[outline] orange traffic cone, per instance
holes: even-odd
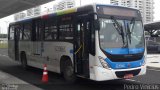
[[[44,64],[43,76],[42,77],[42,82],[47,83],[48,83],[48,75],[47,66],[48,65]]]

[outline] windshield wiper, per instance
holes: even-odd
[[[132,18],[131,23],[130,21],[130,25],[132,25],[132,27],[130,29],[130,35],[132,33],[135,25],[135,18]]]
[[[135,24],[135,18],[132,18],[131,23],[130,21],[130,25],[131,27],[130,28],[127,22],[127,32],[129,39],[130,45],[131,43],[131,35],[133,31]],[[131,25],[132,25],[133,26],[131,26]]]
[[[113,24],[114,26],[120,35],[123,31],[122,30],[122,28],[121,26],[116,19],[112,16],[111,17],[112,22],[115,22]]]
[[[121,35],[123,42],[124,46],[125,44],[124,37],[124,33],[122,28],[122,24],[121,26],[116,19],[113,17],[115,16],[111,16],[111,19],[113,23],[114,21],[113,26],[116,28],[117,32]]]
[[[131,43],[131,35],[132,31],[131,33],[128,23],[127,24],[127,34],[129,39],[130,45]]]

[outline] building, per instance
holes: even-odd
[[[28,18],[41,15],[41,6],[37,6],[37,7],[32,8],[25,11],[24,11],[14,14],[14,20],[17,21],[27,18]]]
[[[17,21],[24,19],[26,17],[26,13],[24,12],[21,12],[14,14],[14,20]]]
[[[41,15],[41,6],[36,6],[38,7],[33,8],[34,14],[34,16],[37,16]]]
[[[38,6],[27,10],[26,13],[27,13],[27,17],[30,17],[37,16],[41,15],[41,6]]]
[[[55,12],[59,10],[61,10],[69,8],[75,7],[75,0],[63,0],[57,3],[58,4],[53,4],[51,8],[49,4],[49,6],[39,6],[29,9],[25,11],[14,14],[14,20],[17,21],[27,18],[34,17],[41,15],[50,13]]]
[[[58,5],[56,4],[54,4],[53,7],[53,12],[56,12],[57,10]]]
[[[113,5],[125,6],[126,7],[135,8],[141,11],[142,16],[144,23],[146,23],[153,22],[154,16],[153,17],[154,11],[153,12],[154,7],[153,4],[154,4],[153,0],[110,0],[110,3]]]
[[[34,11],[31,7],[31,9],[28,9],[27,12],[27,16],[29,17],[34,16]]]
[[[55,9],[56,7],[56,11],[59,10],[61,10],[69,8],[75,7],[75,0],[64,0],[60,2],[59,1],[58,6],[57,4],[55,8],[55,5],[53,8]]]

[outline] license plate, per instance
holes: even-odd
[[[133,77],[133,74],[126,74],[124,77],[124,79],[129,79]]]

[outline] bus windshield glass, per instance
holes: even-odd
[[[143,26],[141,21],[137,21],[133,20],[135,21],[127,21],[127,25],[126,23],[127,27],[128,30],[127,31],[128,41],[129,39],[128,43],[129,41],[128,46],[131,48],[139,48],[144,47],[144,37],[143,32],[144,34],[143,29],[143,27],[141,26]]]
[[[110,48],[123,48],[125,44],[123,37],[121,33],[122,33],[124,28],[125,28],[123,24],[124,24],[123,21],[124,20],[117,20],[117,21],[119,24],[120,25],[118,29],[118,25],[115,24],[113,20],[109,19],[100,19],[100,29],[101,27],[100,32],[100,44],[103,49]],[[120,28],[122,29],[119,29]]]
[[[129,20],[125,20],[115,19],[111,18],[109,19],[100,18],[100,30],[99,34],[100,40],[100,45],[102,49],[113,48],[143,48],[144,46],[144,40],[142,23],[141,21]]]

